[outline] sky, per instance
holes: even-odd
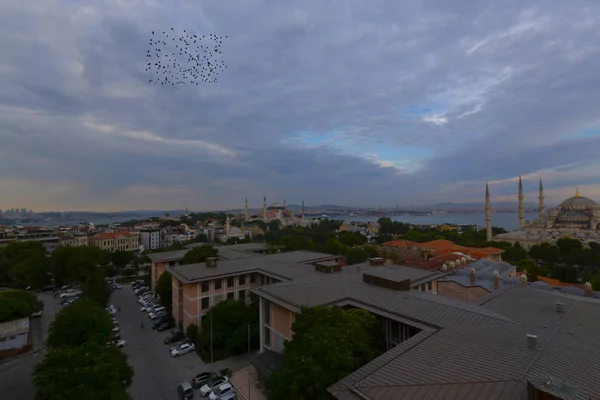
[[[212,210],[242,207],[246,196],[251,208],[261,207],[263,194],[269,202],[286,200],[289,204],[370,206],[383,204],[426,205],[449,201],[464,202],[482,201],[487,179],[493,201],[516,201],[518,175],[523,174],[526,203],[537,201],[539,178],[543,179],[547,204],[555,204],[579,192],[600,202],[600,1],[463,0],[457,3],[444,0],[301,0],[67,0],[3,0],[0,7],[0,209],[23,207],[36,211],[169,209]],[[221,59],[227,66],[216,83],[193,85],[151,85],[145,54],[153,31],[169,31],[224,36]]]

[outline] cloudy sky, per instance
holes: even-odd
[[[548,203],[556,203],[576,191],[600,201],[600,1],[463,0],[456,2],[441,0],[285,0],[3,0],[0,11],[0,208],[25,207],[37,210],[111,210],[188,208],[198,210],[242,207],[247,196],[251,207],[260,207],[264,193],[269,201],[316,204],[370,205],[389,204],[431,204],[442,201],[481,201],[487,179],[494,201],[516,201],[516,176],[523,173],[527,201],[535,201],[539,177],[543,178]],[[216,84],[152,86],[145,68],[150,31],[224,35],[221,58],[227,66]]]

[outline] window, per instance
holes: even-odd
[[[239,299],[245,300],[246,295],[246,291],[244,290],[240,290],[239,293]]]
[[[207,281],[203,282],[202,282],[201,286],[201,290],[204,294],[204,292],[208,292],[209,290],[209,282]]]
[[[253,272],[250,276],[250,283],[255,283],[256,279],[256,274],[254,273]]]
[[[240,286],[245,285],[245,275],[240,275],[238,278],[238,283]]]
[[[271,332],[269,328],[265,326],[264,331],[264,345],[268,347],[272,346],[271,345]]]
[[[227,295],[227,299],[230,300],[234,300],[234,297],[235,293],[233,292],[228,292]]]
[[[284,346],[285,338],[281,335],[277,333],[275,333],[275,348],[274,350],[279,353],[283,353],[284,349]]]
[[[232,277],[228,278],[227,279],[227,286],[228,288],[232,288],[234,285],[234,278]]]
[[[214,281],[214,289],[216,290],[220,290],[222,287],[222,283],[221,279],[218,279]]]
[[[265,300],[263,303],[264,304],[263,308],[264,316],[264,323],[268,325],[272,324],[271,323],[270,304],[269,302]]]
[[[201,309],[204,310],[208,309],[210,306],[210,299],[209,297],[205,297],[201,299]]]
[[[170,261],[169,264],[169,266],[175,266],[175,262],[174,261]]]
[[[427,283],[427,291],[431,292],[432,290],[432,283],[431,281]]]
[[[223,298],[222,294],[219,294],[214,297],[215,301],[214,303],[215,305],[222,301],[222,296]]]

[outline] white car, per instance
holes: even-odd
[[[172,348],[171,348],[170,352],[172,357],[177,357],[194,351],[196,346],[192,343],[186,342],[187,343],[182,343]]]
[[[120,329],[118,325],[115,325],[112,330],[114,333],[115,331],[115,333],[120,331]]]
[[[62,293],[60,296],[61,299],[67,298],[70,298],[82,295],[82,292],[80,291],[69,291],[65,293]]]
[[[213,390],[219,387],[224,384],[229,382],[229,381],[228,377],[224,376],[220,377],[216,377],[212,379],[207,382],[200,388],[200,392],[201,396],[205,397],[209,395]]]
[[[217,400],[221,399],[221,397],[229,393],[233,392],[233,388],[231,384],[228,382],[219,386],[211,392],[210,391],[209,399],[212,400]]]
[[[163,316],[168,315],[168,313],[167,312],[163,310],[164,311],[154,312],[150,312],[149,315],[150,320],[154,321],[155,320]]]
[[[107,343],[107,347],[114,346],[118,348],[122,348],[126,346],[126,341],[124,340],[116,340]]]

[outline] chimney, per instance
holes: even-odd
[[[499,272],[496,268],[493,273],[493,287],[495,290],[499,289]]]
[[[520,281],[521,279],[522,286],[527,286],[527,278],[526,271],[524,271],[524,272],[520,277]]]
[[[475,268],[472,267],[470,270],[470,281],[471,283],[475,283],[476,281],[476,273]]]
[[[217,267],[217,258],[215,257],[207,257],[205,261],[206,267],[210,268]]]
[[[527,346],[531,348],[536,348],[537,344],[537,335],[529,334],[527,334],[526,337],[527,342]]]
[[[556,311],[559,313],[564,313],[565,311],[565,304],[559,300],[557,300],[556,303]]]
[[[588,297],[592,297],[592,284],[589,282],[585,282],[584,286],[585,292],[585,296]]]
[[[369,259],[369,262],[370,266],[379,266],[384,265],[384,259],[381,257],[373,257]]]

